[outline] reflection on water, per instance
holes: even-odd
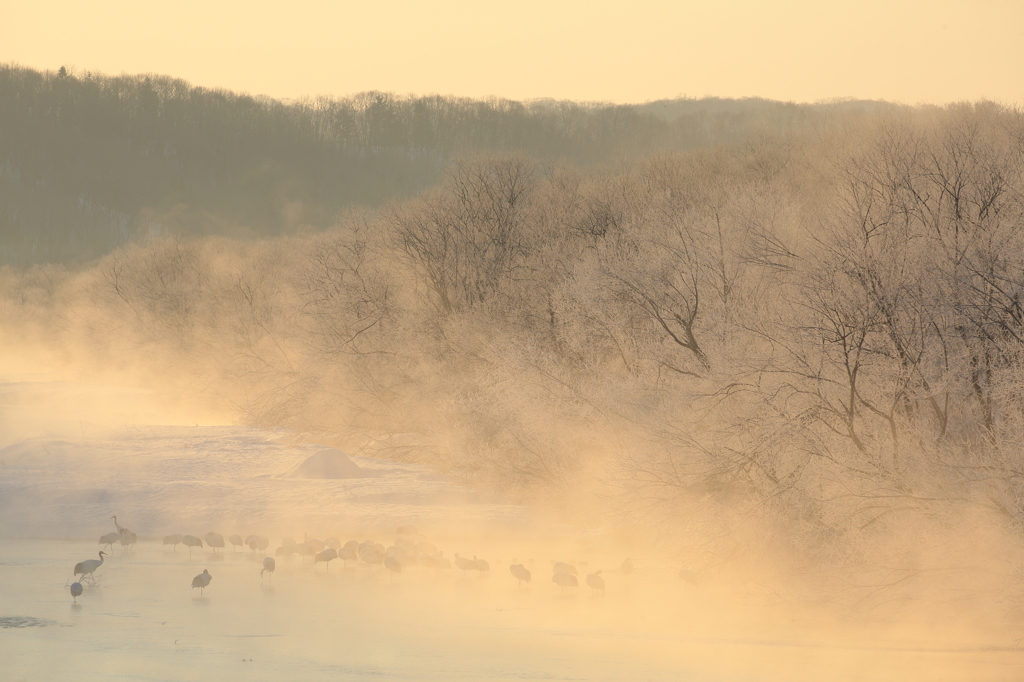
[[[177,553],[143,542],[130,552],[117,551],[96,573],[103,587],[87,587],[76,608],[64,587],[73,564],[91,553],[92,543],[0,540],[0,554],[16,560],[0,566],[0,585],[5,586],[0,605],[0,647],[5,679],[71,679],[82,682],[120,677],[161,680],[284,679],[397,680],[564,679],[587,680],[1019,680],[1024,657],[1007,634],[1007,642],[942,640],[935,632],[886,633],[884,641],[868,630],[792,626],[793,615],[783,610],[762,614],[725,609],[722,595],[682,582],[674,570],[639,566],[629,579],[615,571],[605,571],[606,592],[593,594],[585,587],[563,591],[551,581],[544,561],[533,564],[534,582],[519,587],[505,562],[492,561],[490,575],[409,567],[395,576],[381,567],[335,566],[329,572],[295,556],[279,560],[273,578],[260,580],[260,557],[225,552],[205,596],[193,595],[190,580],[212,560],[210,552]],[[601,559],[590,559],[590,570],[598,570]]]

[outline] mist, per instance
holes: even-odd
[[[115,514],[140,540],[106,559],[106,576],[69,618],[60,592],[40,582],[17,598],[26,615],[84,626],[90,603],[126,609],[159,579],[160,599],[135,610],[221,638],[236,607],[251,623],[238,636],[282,636],[265,648],[203,644],[204,657],[179,667],[157,631],[141,640],[156,662],[133,659],[123,670],[172,680],[238,672],[226,657],[263,660],[259,675],[276,676],[300,659],[315,673],[492,679],[559,674],[589,679],[706,677],[720,679],[1012,679],[1019,664],[1019,610],[1024,593],[1022,427],[1024,308],[1024,120],[1019,110],[986,101],[919,108],[873,103],[676,102],[680,115],[643,108],[448,101],[446,112],[500,111],[505,141],[379,143],[371,136],[339,143],[340,124],[280,153],[241,137],[227,167],[266,158],[264,178],[303,197],[254,218],[248,201],[264,184],[156,197],[163,160],[137,192],[112,173],[102,186],[126,193],[112,200],[88,193],[44,225],[11,208],[0,223],[9,264],[0,269],[0,502],[6,575],[23,577],[22,552],[49,566],[61,589],[69,567],[95,553]],[[164,535],[211,532],[268,536],[270,557],[288,536],[380,542],[406,563],[399,574],[366,561],[324,567],[303,556],[278,555],[273,590],[257,580],[263,552],[164,547]],[[327,110],[339,117],[353,102],[283,104],[192,90],[172,80],[28,75],[7,68],[3,77],[45,80],[44,92],[156,88],[160,113],[173,109],[172,89],[312,126]],[[544,136],[513,137],[507,121],[555,121],[557,112],[581,122],[557,130],[576,131],[620,115],[622,135],[579,134],[553,153]],[[372,147],[387,178],[395,167],[419,169],[389,188],[352,168],[376,193],[347,188],[337,173]],[[8,152],[4,189],[25,206],[49,207],[52,185],[25,185],[22,157]],[[339,478],[292,473],[326,449],[344,455],[360,473]],[[16,669],[28,679],[61,633],[42,627]],[[119,237],[75,231],[86,213],[105,226],[116,200],[125,229]],[[311,651],[336,631],[360,653],[350,670],[333,654]],[[436,567],[437,553],[487,558],[489,572]],[[187,582],[206,565],[215,577],[202,601],[190,602]],[[574,563],[580,586],[566,589],[550,582],[555,561]],[[407,113],[443,101],[362,95]],[[712,134],[694,123],[715,106],[733,125]],[[119,670],[111,650],[86,643],[92,665]],[[162,113],[153,115],[149,148],[168,150]],[[136,139],[134,112],[108,139]],[[508,568],[519,562],[533,573],[532,583],[519,586]],[[30,233],[50,240],[33,256],[20,245]],[[336,613],[370,614],[362,632]],[[284,615],[284,599],[311,614],[307,621]],[[71,156],[96,159],[83,134]],[[592,591],[584,576],[600,569],[606,586]],[[406,536],[433,549],[406,550]]]

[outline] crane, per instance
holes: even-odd
[[[322,562],[326,563],[329,572],[329,562],[339,557],[336,549],[328,548],[316,553],[314,560],[314,564]]]
[[[225,546],[224,538],[221,534],[211,531],[206,534],[203,539],[204,539],[207,545],[214,549],[215,554],[217,548],[223,549]]]
[[[197,547],[201,548],[203,545],[202,541],[196,536],[189,535],[185,535],[182,539],[182,544],[189,547],[190,557],[191,555],[191,551],[193,547]]]
[[[564,594],[566,587],[578,587],[578,581],[576,576],[565,572],[555,572],[552,578],[552,581],[559,585],[562,589]]]
[[[201,595],[203,594],[203,589],[211,583],[212,578],[207,569],[204,569],[202,573],[194,577],[192,581],[192,588],[200,587]]]
[[[565,562],[556,562],[553,566],[553,573],[565,573],[576,576],[578,573],[576,567],[572,565]]]
[[[475,559],[469,559],[461,556],[457,553],[455,555],[455,565],[458,569],[462,570],[464,575],[467,570],[476,570],[477,568]]]
[[[120,535],[124,535],[130,532],[127,528],[121,526],[117,521],[116,514],[111,517],[113,519],[118,533]]]
[[[388,569],[391,573],[391,578],[393,581],[394,573],[401,573],[402,569],[402,565],[397,559],[392,556],[384,556],[383,561],[384,567]]]
[[[98,554],[100,559],[87,560],[76,564],[74,568],[74,575],[82,575],[83,579],[87,576],[94,579],[94,571],[104,563],[104,556],[107,554],[101,550]]]
[[[269,573],[272,579],[272,575],[276,568],[276,562],[274,558],[269,556],[264,558],[263,563],[263,568],[260,573],[262,579],[264,571],[265,572]]]
[[[347,560],[357,561],[357,557],[353,548],[348,546],[342,546],[337,551],[337,557],[343,561],[343,565],[347,568]]]
[[[516,578],[520,587],[523,582],[530,583],[532,578],[531,572],[521,564],[510,564],[510,573]]]

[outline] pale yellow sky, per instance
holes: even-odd
[[[506,0],[502,2],[380,0],[376,2],[305,0],[278,2],[112,0],[108,2],[0,0],[0,61],[53,70],[64,64],[109,74],[151,72],[181,77],[195,84],[288,98],[319,94],[342,95],[368,90],[465,95],[637,102],[681,95],[752,96],[801,101],[838,97],[882,99],[912,103],[988,98],[1007,103],[1024,103],[1024,0],[823,0],[642,2]]]

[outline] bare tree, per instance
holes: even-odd
[[[527,162],[516,156],[481,161],[461,162],[451,171],[443,188],[408,207],[392,212],[391,219],[395,232],[396,244],[422,272],[439,308],[446,313],[475,306],[493,297],[505,282],[517,276],[529,247],[524,234],[523,213],[528,194],[533,185],[533,171]]]

